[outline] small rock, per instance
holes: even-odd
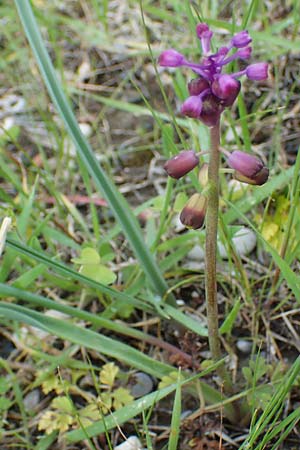
[[[241,227],[235,234],[232,239],[232,243],[234,246],[238,255],[240,256],[244,256],[252,252],[256,245],[257,240],[256,235],[252,230],[246,227]],[[220,254],[223,259],[227,259],[228,257],[227,250],[223,244],[219,242],[218,247]]]
[[[24,397],[24,402],[23,400],[24,406],[26,411],[30,411],[34,410],[39,403],[40,401],[40,393],[39,389],[34,389],[34,390],[30,392]]]
[[[143,450],[142,447],[140,440],[135,436],[130,436],[128,439],[121,444],[119,445],[114,447],[114,450]]]
[[[236,346],[241,353],[246,354],[250,354],[251,352],[252,346],[252,342],[250,341],[240,339],[240,340],[237,341]]]
[[[133,397],[138,398],[143,396],[146,395],[152,391],[154,386],[152,378],[147,374],[142,372],[137,372],[134,376],[134,383],[131,388],[131,393]]]
[[[235,234],[232,239],[232,243],[236,251],[239,256],[244,256],[252,252],[256,245],[257,239],[255,233],[250,229],[246,227],[240,227],[238,231]],[[193,247],[193,248],[187,255],[188,259],[194,262],[204,261],[205,257],[204,245],[203,243],[203,247],[198,244]],[[227,248],[218,240],[218,252],[222,259],[228,259],[228,255]],[[193,268],[186,265],[184,266],[188,268]],[[199,267],[195,266],[195,270]]]

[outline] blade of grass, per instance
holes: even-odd
[[[94,180],[95,184],[107,201],[112,209],[135,253],[155,292],[162,297],[168,289],[167,284],[162,276],[158,266],[149,250],[145,245],[144,239],[138,223],[127,202],[103,170],[95,156],[89,144],[81,132],[73,112],[61,87],[43,41],[35,18],[29,0],[14,0],[25,32],[35,57],[51,99],[59,112],[64,123],[74,143],[80,157]],[[169,303],[175,305],[176,303],[172,294],[169,294],[165,300]]]
[[[12,304],[8,304],[4,302],[0,302],[0,314],[7,319],[15,320],[20,322],[24,322],[34,327],[36,327],[53,335],[77,344],[97,351],[123,362],[132,367],[138,368],[156,377],[161,377],[168,374],[175,369],[171,366],[154,360],[150,357],[131,347],[121,342],[102,335],[94,331],[82,327],[68,321],[47,316],[39,312],[31,310],[23,306]]]
[[[170,431],[170,434],[168,444],[168,450],[176,450],[177,448],[179,437],[180,424],[181,412],[181,390],[180,377],[180,373],[179,371],[178,376],[174,401]]]
[[[98,292],[108,295],[110,298],[114,298],[128,303],[143,309],[147,308],[146,304],[136,299],[121,292],[104,285],[89,278],[79,273],[60,262],[56,261],[50,256],[18,242],[10,238],[8,238],[6,242],[7,246],[17,252],[44,264],[58,273],[62,275],[78,281],[94,289]]]

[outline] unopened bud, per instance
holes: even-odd
[[[174,49],[170,49],[162,52],[159,57],[158,60],[159,65],[163,67],[179,67],[184,64],[185,60],[184,56],[175,50]]]
[[[181,107],[181,113],[189,117],[194,118],[199,118],[200,115],[202,110],[202,101],[200,97],[201,96],[189,96],[184,102]]]
[[[259,63],[257,63],[249,65],[246,69],[246,75],[249,79],[258,81],[267,79],[268,77],[268,64],[263,62]]]
[[[207,204],[207,200],[205,196],[196,192],[189,200],[186,205],[183,209],[180,215],[180,222],[187,227],[194,229],[198,229],[202,227],[204,223],[206,211]]]
[[[164,168],[169,176],[173,178],[178,179],[182,177],[196,167],[199,163],[199,158],[193,150],[181,151],[178,155],[173,157],[165,163]]]
[[[245,47],[252,42],[252,40],[247,31],[245,30],[242,31],[234,35],[231,41],[232,46],[239,48]]]
[[[202,93],[205,89],[209,88],[209,82],[203,78],[199,77],[199,78],[192,79],[188,84],[188,90],[190,95],[192,96],[196,96]]]
[[[253,185],[255,185],[259,186],[264,184],[268,180],[269,174],[269,170],[268,168],[264,166],[256,175],[250,178],[243,175],[239,172],[235,171],[233,175],[234,179],[238,180],[238,181]]]
[[[227,106],[231,106],[234,102],[238,95],[241,87],[241,83],[233,77],[227,74],[224,74],[219,76],[213,81],[212,86],[212,91],[215,96],[221,99],[222,105]]]
[[[229,156],[227,160],[228,166],[237,171],[242,175],[248,178],[253,178],[263,169],[264,165],[260,158],[245,152],[239,151],[233,151]]]

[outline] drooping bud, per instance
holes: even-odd
[[[196,32],[198,37],[201,41],[202,48],[203,50],[203,54],[206,55],[210,52],[210,45],[211,39],[214,33],[210,30],[208,25],[204,23],[199,23],[196,28]]]
[[[235,170],[234,178],[238,180],[249,184],[260,185],[264,184],[268,180],[269,171],[267,167],[263,163],[261,159],[253,155],[243,152],[239,151],[235,151],[230,154],[227,160],[228,165]]]
[[[264,62],[259,62],[261,63],[257,63],[249,65],[246,69],[246,75],[249,79],[258,81],[267,79],[268,77],[268,64]]]
[[[168,175],[173,178],[178,179],[182,177],[195,168],[199,163],[199,158],[193,150],[186,150],[188,151],[183,151],[173,157],[165,163],[164,168]]]
[[[174,49],[170,49],[162,52],[159,57],[158,60],[159,65],[163,67],[179,67],[183,65],[185,61],[185,57]]]
[[[196,96],[200,94],[205,90],[209,88],[209,82],[203,78],[201,77],[193,79],[188,83],[188,90],[190,95],[192,96]]]
[[[264,166],[256,175],[250,178],[251,177],[246,177],[236,170],[233,175],[234,179],[238,180],[238,181],[253,185],[257,185],[259,186],[264,184],[268,180],[269,174],[269,170],[268,168]]]
[[[231,44],[232,46],[237,48],[241,48],[245,47],[252,42],[252,40],[248,33],[248,31],[244,30],[233,36],[233,37],[231,40]]]
[[[204,223],[206,211],[207,204],[207,200],[205,196],[196,192],[189,200],[186,205],[183,209],[180,215],[180,220],[182,224],[189,228],[198,229],[202,227]]]
[[[194,118],[199,118],[200,115],[202,110],[202,101],[200,96],[189,96],[184,102],[181,107],[181,113],[189,117]]]
[[[234,102],[240,92],[241,84],[238,80],[227,74],[223,74],[215,78],[212,84],[212,91],[215,96],[222,100],[221,104],[224,106],[231,106]]]
[[[208,167],[209,167],[208,163],[204,163],[201,167],[198,174],[198,180],[203,189],[204,188],[207,186],[208,182]]]

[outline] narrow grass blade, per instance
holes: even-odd
[[[22,306],[13,304],[8,304],[4,302],[0,302],[0,314],[7,319],[16,320],[20,322],[24,322],[56,336],[87,348],[93,349],[112,358],[125,363],[129,366],[137,368],[157,377],[161,377],[170,373],[173,369],[173,367],[155,360],[133,348],[121,342],[105,336],[91,330],[82,327],[68,321],[47,316],[41,313],[34,311]]]
[[[114,298],[132,304],[136,307],[143,309],[147,308],[146,304],[126,294],[104,285],[89,278],[77,272],[66,265],[53,259],[52,257],[20,243],[10,238],[8,238],[6,242],[7,246],[18,253],[44,264],[49,268],[62,275],[78,281],[94,289],[98,292],[108,295],[110,298]]]
[[[97,187],[105,198],[112,209],[135,253],[155,292],[163,297],[168,288],[167,284],[161,274],[160,270],[148,248],[146,246],[138,223],[127,202],[103,170],[93,152],[87,141],[81,132],[73,112],[62,89],[44,44],[36,21],[29,0],[15,0],[15,2],[22,24],[47,88],[50,96],[60,115],[74,143],[79,155],[93,179]],[[167,296],[166,301],[174,305],[176,304],[174,298],[171,294]]]
[[[180,377],[180,373],[179,371],[174,401],[170,431],[169,441],[168,442],[168,450],[176,450],[177,448],[179,437],[180,424],[181,408],[181,390]]]

